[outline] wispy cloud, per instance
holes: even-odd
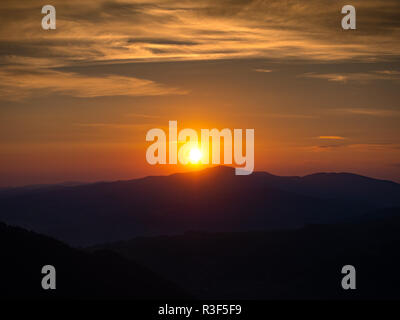
[[[391,143],[335,143],[337,144],[321,145],[316,145],[312,146],[304,147],[305,150],[309,150],[319,152],[329,151],[333,151],[339,149],[344,148],[356,151],[385,151],[396,150],[400,148],[399,144]]]
[[[376,73],[381,74],[389,75],[398,76],[400,75],[400,71],[394,70],[382,70],[380,71],[376,71]]]
[[[400,44],[397,40],[400,36],[400,3],[396,0],[365,0],[357,4],[357,9],[363,13],[359,18],[357,33],[344,33],[340,26],[341,17],[340,9],[346,2],[327,2],[323,0],[309,0],[300,4],[297,0],[244,1],[232,0],[131,0],[120,1],[92,0],[51,1],[57,10],[57,31],[47,32],[40,29],[40,7],[44,4],[37,0],[26,1],[2,0],[0,4],[0,59],[41,59],[46,60],[48,65],[108,61],[179,60],[235,58],[240,57],[296,58],[328,61],[346,59],[385,59],[396,58],[400,53]]]
[[[377,109],[357,108],[348,108],[346,109],[335,109],[335,113],[345,114],[360,115],[364,116],[383,117],[389,117],[400,116],[400,111],[388,109]]]
[[[348,145],[341,144],[337,144],[335,145],[320,145],[308,147],[306,149],[313,151],[328,151],[334,149],[345,147]]]
[[[254,69],[254,71],[264,73],[269,73],[273,71],[270,69]]]
[[[0,46],[1,96],[30,96],[27,92],[36,89],[44,89],[80,97],[88,97],[114,95],[153,95],[182,93],[181,90],[165,87],[149,80],[125,77],[107,76],[101,79],[56,71],[47,71],[46,80],[29,75],[29,82],[11,73],[4,66],[19,68],[38,68],[52,70],[58,67],[72,67],[90,64],[106,64],[145,61],[171,61],[244,58],[295,59],[314,61],[331,61],[346,60],[369,61],[398,59],[400,55],[400,27],[400,2],[396,0],[365,0],[357,4],[357,9],[363,12],[359,19],[357,33],[343,32],[340,27],[341,18],[340,7],[347,3],[340,1],[310,0],[300,4],[297,0],[244,1],[232,0],[129,0],[121,1],[91,0],[51,1],[57,10],[57,31],[45,31],[40,28],[42,2],[37,0],[27,1],[1,0],[0,5]],[[391,80],[400,78],[399,71],[385,70],[372,73],[320,74],[306,74],[305,77],[325,79],[334,82],[382,80]],[[60,84],[64,76],[67,81],[64,88]],[[257,72],[269,72],[272,70],[260,68]],[[98,83],[101,90],[94,88]]]
[[[325,140],[343,140],[347,139],[347,138],[340,136],[319,136],[318,139]]]
[[[310,78],[321,79],[333,82],[337,82],[346,83],[352,81],[362,83],[368,83],[372,81],[381,80],[392,81],[396,81],[400,80],[400,72],[393,70],[384,70],[382,71],[378,71],[359,73],[306,73],[300,76],[306,78]]]
[[[180,94],[185,94],[185,91],[163,85],[150,80],[115,75],[99,76],[98,77],[83,75],[71,72],[64,72],[45,69],[34,70],[16,69],[4,69],[0,71],[0,97],[4,99],[15,100],[20,100],[39,94],[51,94],[56,93],[75,97],[88,98],[110,96],[150,96]]]

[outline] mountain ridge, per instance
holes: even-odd
[[[216,170],[220,170],[229,173],[234,173],[235,168],[224,165],[220,165],[212,167],[197,170],[173,173],[165,175],[149,175],[141,177],[128,179],[104,180],[91,182],[69,181],[58,183],[35,184],[23,185],[20,186],[0,187],[0,192],[13,189],[16,190],[21,189],[32,190],[53,187],[63,187],[67,188],[99,184],[105,184],[119,182],[131,182],[151,178],[171,177],[177,175],[182,175]],[[392,180],[371,177],[364,175],[343,171],[324,171],[303,175],[279,175],[271,173],[267,171],[254,171],[251,175],[265,175],[270,177],[294,179],[301,179],[320,176],[342,176],[357,177],[362,179],[385,182],[400,186],[400,183]]]
[[[152,176],[139,179],[97,183],[32,191],[0,197],[0,220],[50,235],[74,245],[89,245],[94,243],[125,239],[137,235],[173,234],[195,229],[210,231],[234,231],[283,228],[295,228],[312,223],[329,223],[358,218],[369,211],[381,208],[400,206],[400,185],[355,175],[326,175],[318,175],[307,178],[273,176],[267,173],[257,173],[247,176],[236,176],[232,167],[215,167],[193,172],[178,173],[166,176]]]

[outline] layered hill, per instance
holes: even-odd
[[[296,228],[312,223],[332,223],[357,219],[376,209],[392,207],[400,205],[400,185],[393,182],[374,179],[347,173],[332,173],[318,174],[302,177],[281,177],[261,172],[257,172],[248,176],[236,176],[233,169],[228,167],[215,167],[200,171],[124,181],[106,182],[73,186],[60,186],[17,190],[10,193],[0,191],[0,220],[45,234],[78,246],[120,240],[142,235],[176,234],[190,230],[209,231],[243,231],[285,228]]]

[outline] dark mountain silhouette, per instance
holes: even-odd
[[[256,173],[264,176],[268,180],[268,184],[282,190],[292,191],[301,194],[322,197],[326,199],[333,199],[349,201],[359,201],[374,206],[396,206],[400,205],[400,200],[399,195],[400,189],[400,185],[394,182],[386,180],[380,180],[354,174],[350,173],[318,173],[309,175],[302,177],[282,177],[276,176],[266,173]]]
[[[193,232],[175,236],[143,237],[95,247],[114,251],[135,260],[167,278],[179,284],[195,296],[204,299],[400,299],[400,275],[400,208],[379,210],[375,216],[381,216],[385,218],[352,223],[329,225],[312,225],[296,230],[281,230],[257,232],[229,233],[207,233]],[[341,281],[344,276],[341,272],[344,265],[353,265],[356,270],[356,290],[342,290]]]
[[[4,187],[0,188],[0,198],[18,195],[22,195],[27,193],[48,191],[53,190],[61,189],[64,187],[70,187],[87,184],[87,183],[75,181],[67,181],[62,183],[54,184],[37,184],[15,187]]]
[[[0,252],[1,256],[0,271],[0,297],[9,299],[18,298],[51,299],[68,298],[91,299],[115,299],[119,298],[140,299],[183,299],[191,297],[176,286],[160,277],[155,273],[113,252],[104,250],[91,253],[71,248],[57,240],[18,228],[0,223]],[[43,266],[49,264],[56,268],[56,290],[43,290],[41,286],[42,275],[41,270]]]
[[[0,219],[10,224],[17,225],[49,235],[74,245],[87,245],[124,239],[137,235],[152,235],[180,233],[189,230],[218,231],[237,231],[260,230],[275,228],[296,228],[312,223],[332,223],[341,221],[358,219],[371,210],[400,205],[400,185],[393,182],[373,179],[350,174],[319,174],[303,177],[280,177],[261,172],[246,176],[235,176],[233,168],[215,167],[200,171],[125,181],[106,182],[69,187],[63,186],[41,188],[0,196]]]

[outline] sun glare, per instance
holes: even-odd
[[[193,164],[195,164],[199,162],[202,156],[202,154],[199,148],[195,147],[191,149],[189,153],[189,161]]]

